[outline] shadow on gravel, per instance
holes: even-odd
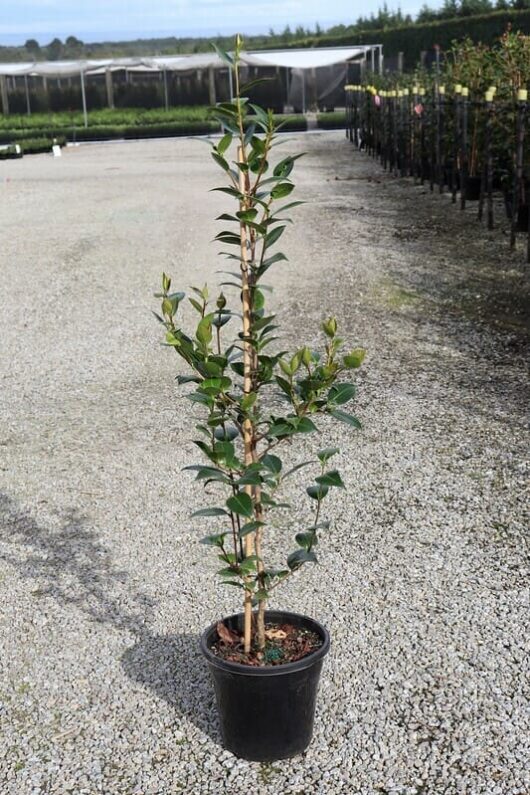
[[[214,694],[205,663],[200,652],[198,635],[186,634],[166,637],[154,635],[148,630],[156,603],[151,597],[131,588],[127,583],[127,573],[115,567],[111,556],[85,518],[73,510],[63,518],[60,527],[56,528],[38,521],[5,493],[0,492],[0,541],[3,545],[0,559],[14,568],[22,579],[33,583],[30,593],[35,600],[51,598],[61,605],[79,610],[92,620],[132,634],[136,639],[136,644],[124,653],[121,661],[124,672],[130,680],[149,689],[216,742],[220,739],[214,704]]]
[[[185,717],[217,743],[221,740],[219,730],[213,688],[205,663],[199,648],[199,635],[185,634],[166,636],[154,636],[146,633],[135,645],[124,653],[121,660],[124,671],[130,679],[151,690],[158,698],[162,698],[183,717]]]
[[[11,497],[0,491],[0,541],[7,546],[0,558],[17,570],[22,580],[32,580],[36,584],[30,594],[36,599],[51,597],[60,604],[77,608],[92,620],[135,633],[141,632],[150,619],[155,603],[149,595],[126,588],[127,573],[115,567],[110,554],[83,516],[73,509],[63,518],[59,529],[38,521],[28,512],[20,508]]]

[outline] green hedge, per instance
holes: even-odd
[[[5,149],[0,149],[0,160],[21,158],[24,154],[34,154],[47,152],[51,152],[53,144],[57,144],[61,147],[65,145],[66,141],[63,137],[56,137],[50,138],[42,137],[38,138],[27,139],[20,142],[20,151],[18,153],[15,145],[10,146]]]
[[[218,132],[220,127],[214,122],[204,121],[185,121],[159,124],[151,123],[142,127],[137,124],[125,126],[115,126],[107,125],[83,127],[72,129],[65,128],[61,129],[61,136],[68,141],[88,141],[118,139],[130,139],[160,137],[169,137],[193,135],[205,135]],[[26,129],[0,129],[0,143],[23,142],[30,139],[41,138],[50,139],[57,136],[57,128],[48,127]],[[279,123],[283,123],[283,131],[302,131],[306,129],[307,123],[304,115],[280,116],[275,117]]]
[[[530,33],[530,9],[520,10],[503,10],[480,15],[443,20],[411,25],[406,27],[384,30],[367,31],[337,36],[322,36],[296,41],[292,46],[301,47],[324,47],[369,44],[383,44],[383,54],[394,57],[400,52],[404,52],[405,68],[413,68],[419,60],[421,52],[439,45],[444,50],[449,48],[454,40],[469,36],[473,41],[491,44],[504,33],[509,24],[514,31],[519,30],[524,33]]]
[[[346,112],[337,111],[333,112],[318,113],[317,117],[317,127],[323,129],[344,129],[346,125]]]
[[[0,149],[0,160],[13,159],[17,159],[23,157],[23,152],[18,153],[15,146],[10,146],[4,149]]]
[[[52,146],[56,144],[62,147],[65,145],[66,141],[65,137],[58,137],[44,138],[40,138],[28,139],[20,142],[21,148],[24,154],[34,154],[46,152],[51,152]]]
[[[88,126],[144,126],[155,124],[194,122],[201,121],[205,123],[208,119],[208,107],[179,107],[166,110],[110,109],[92,110],[87,114]],[[47,128],[61,130],[70,130],[74,127],[84,127],[84,117],[82,111],[71,112],[47,113],[17,114],[0,115],[0,129],[16,129],[25,130],[30,128],[37,129]]]

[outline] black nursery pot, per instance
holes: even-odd
[[[237,756],[252,761],[269,762],[301,754],[308,746],[312,737],[317,691],[322,664],[330,645],[329,633],[320,623],[306,616],[282,611],[266,611],[266,623],[277,624],[288,623],[314,632],[322,638],[322,646],[307,656],[295,662],[274,666],[254,667],[222,660],[211,652],[211,647],[217,639],[216,623],[212,624],[201,636],[201,650],[206,658],[213,679],[220,719],[224,747]],[[244,614],[235,614],[223,620],[227,628],[242,631]]]

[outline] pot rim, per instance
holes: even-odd
[[[231,673],[252,676],[278,676],[300,671],[313,666],[322,660],[328,653],[330,646],[330,636],[327,628],[315,619],[305,615],[288,611],[274,610],[267,610],[265,614],[269,620],[281,619],[287,621],[291,617],[301,619],[309,624],[311,629],[319,634],[323,641],[322,645],[313,652],[299,660],[281,665],[256,667],[221,659],[212,653],[209,647],[209,641],[216,628],[218,621],[213,622],[201,635],[200,644],[201,651],[208,662],[212,666]],[[232,619],[243,617],[244,613],[236,613],[221,619],[223,622]]]

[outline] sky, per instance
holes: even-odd
[[[280,31],[288,24],[292,27],[299,25],[314,28],[316,21],[324,28],[340,23],[350,24],[358,18],[377,11],[383,0],[366,0],[354,2],[348,0],[257,0],[253,3],[248,0],[0,0],[0,44],[22,44],[29,38],[36,38],[42,46],[55,37],[63,39],[71,34],[86,42],[167,36],[208,35],[231,33],[238,31],[250,33],[267,32],[271,27]],[[388,3],[389,7],[400,7],[404,13],[417,13],[422,0],[396,0]]]

